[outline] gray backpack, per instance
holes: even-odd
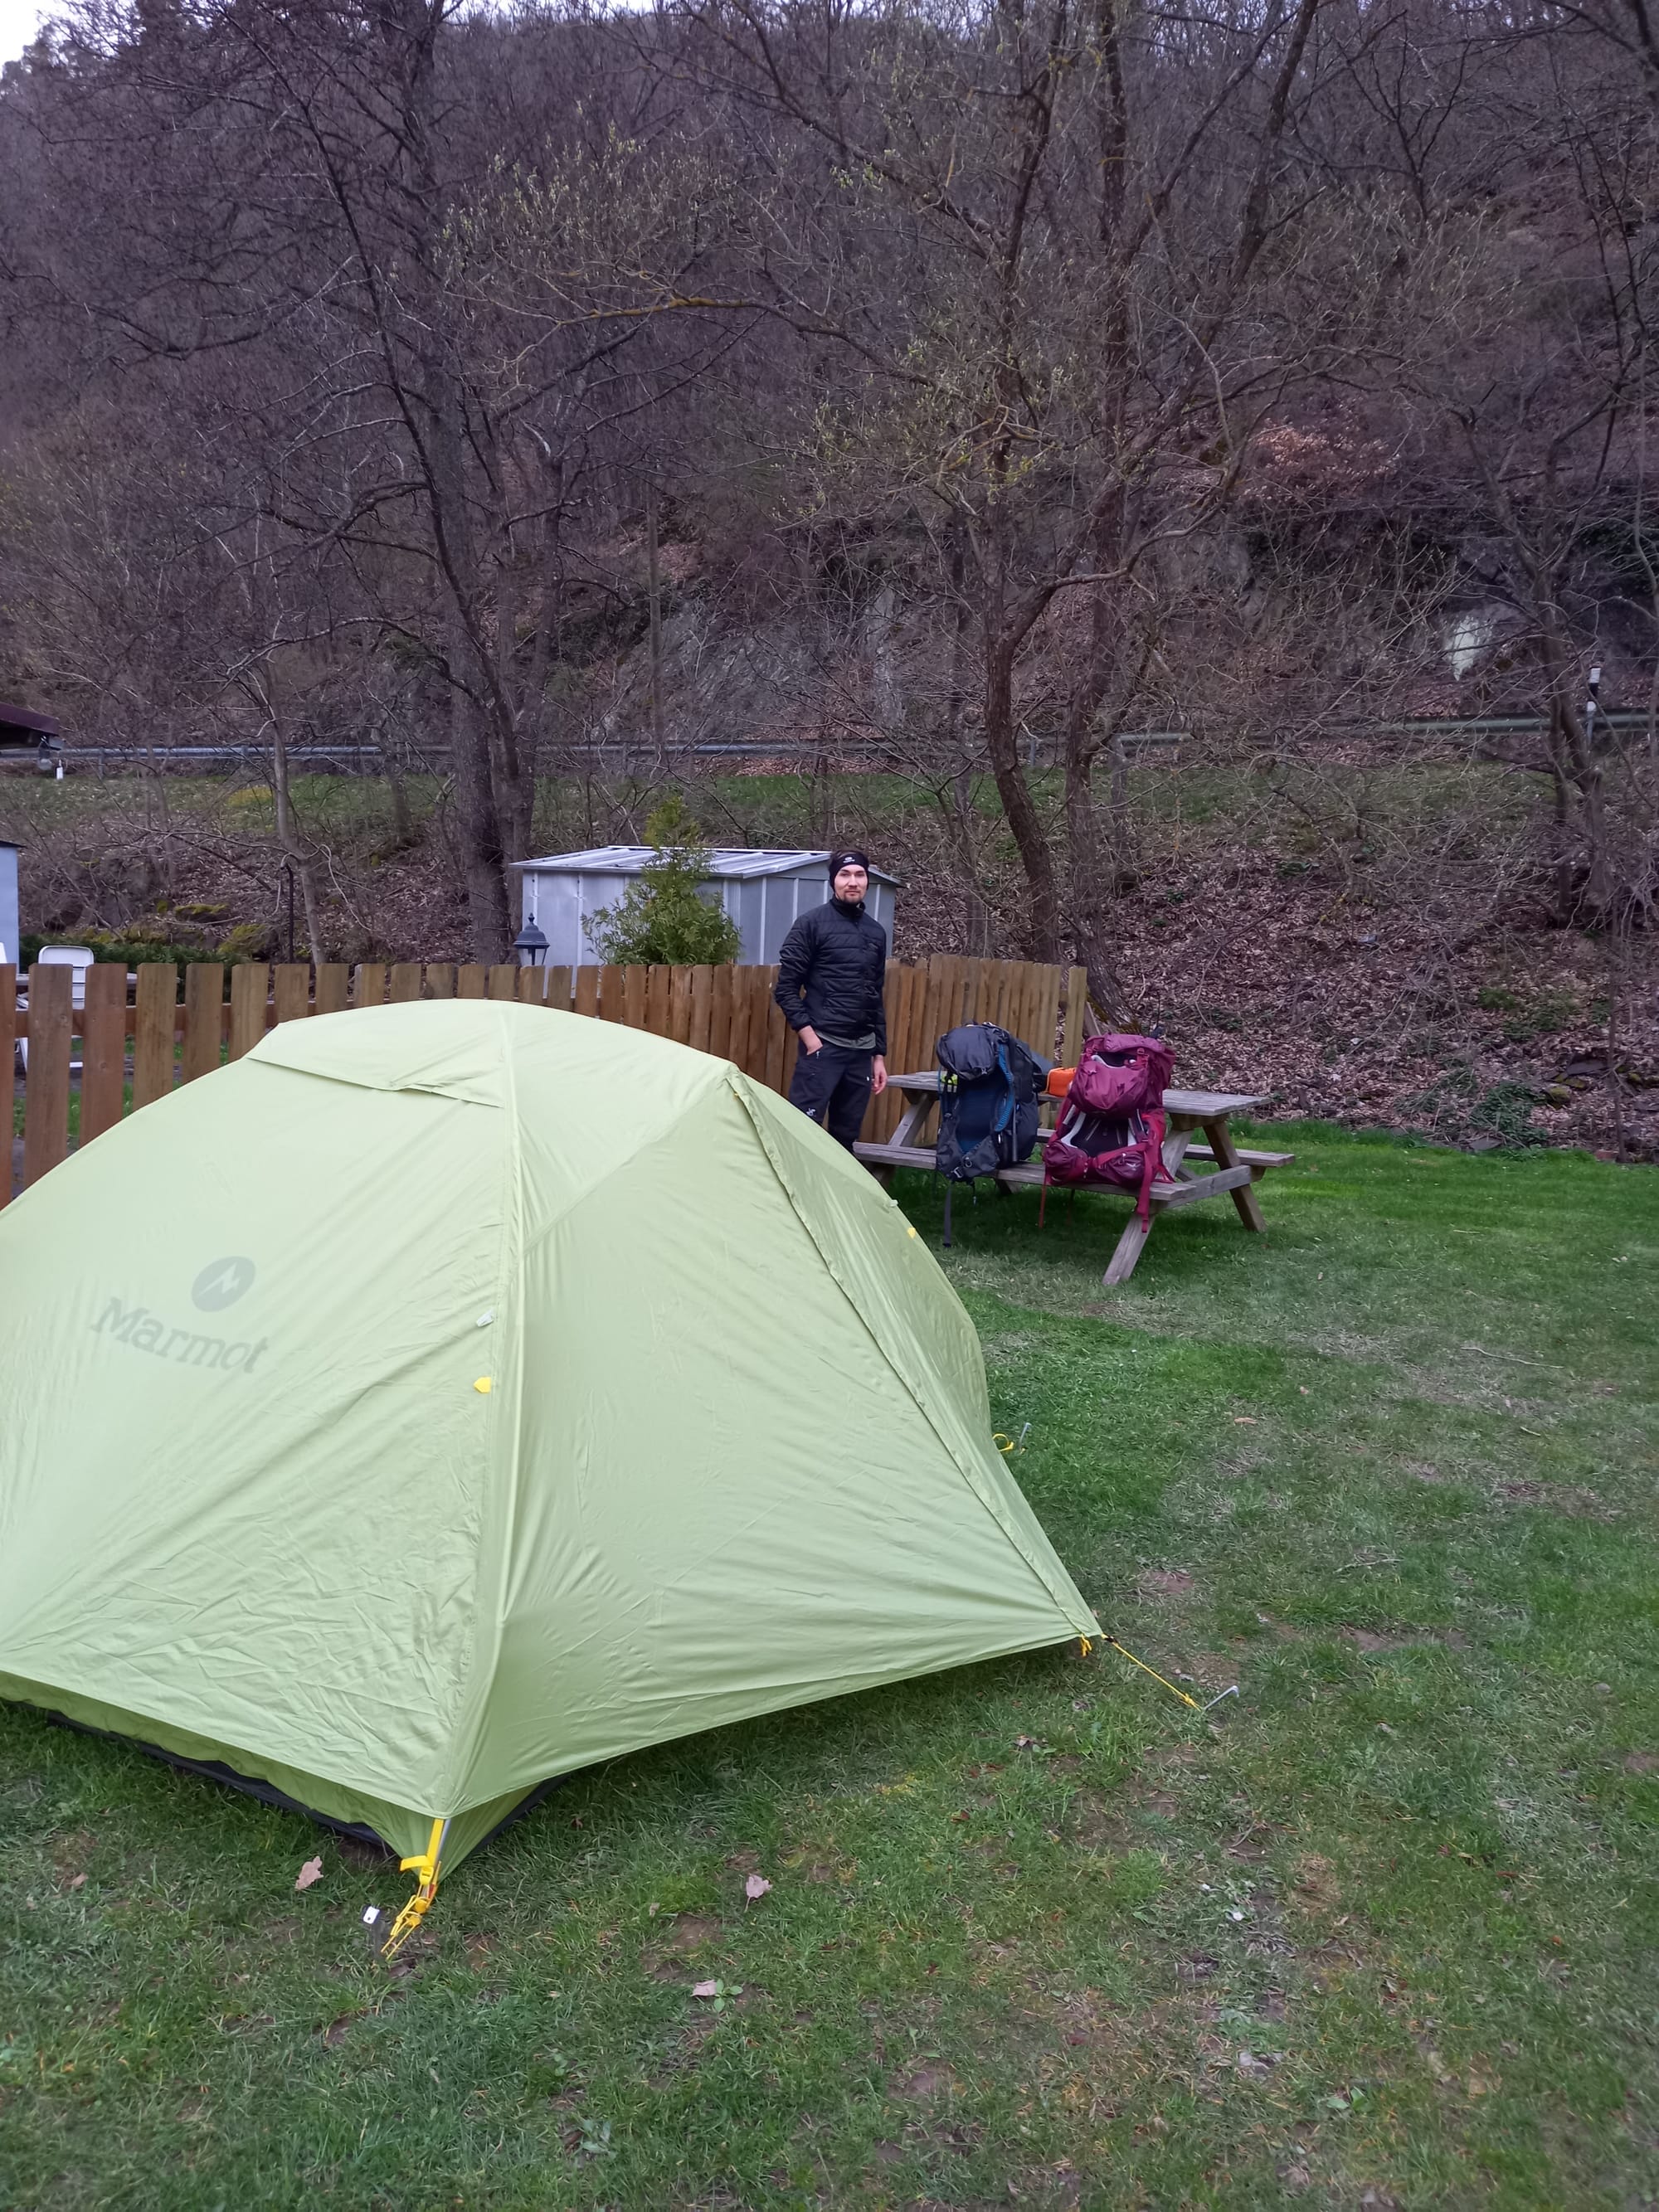
[[[939,1075],[940,1121],[935,1156],[937,1170],[953,1182],[969,1182],[1028,1159],[1039,1133],[1038,1103],[1051,1064],[997,1024],[973,1024],[952,1029],[936,1042]]]

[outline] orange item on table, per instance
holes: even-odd
[[[1056,1066],[1050,1070],[1045,1086],[1045,1094],[1062,1098],[1067,1096],[1076,1071],[1074,1066],[1066,1067]]]

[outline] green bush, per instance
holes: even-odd
[[[647,830],[655,854],[616,905],[596,912],[587,924],[590,940],[604,962],[623,965],[682,965],[724,964],[735,959],[741,944],[738,927],[723,911],[699,894],[709,865],[709,852],[695,840],[695,826],[678,795],[664,803],[649,818]]]
[[[113,933],[96,930],[67,930],[47,935],[25,933],[21,941],[21,964],[26,967],[37,959],[43,946],[69,944],[83,946],[94,952],[94,962],[132,967],[141,963],[172,962],[176,964],[201,961],[212,957],[201,942],[184,944],[145,932],[141,927],[133,932]]]

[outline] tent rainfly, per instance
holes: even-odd
[[[239,1062],[129,1117],[0,1213],[0,1692],[381,1838],[417,1870],[416,1916],[438,1880],[553,1777],[646,1746],[768,1711],[1099,1632],[992,1440],[981,1359],[971,1326],[927,1247],[866,1172],[803,1116],[724,1061],[623,1027],[505,1002],[396,1005],[283,1025]]]

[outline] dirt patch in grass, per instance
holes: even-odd
[[[724,1922],[714,1916],[684,1912],[675,1917],[663,1926],[658,1939],[659,1947],[665,1951],[684,1954],[696,1952],[722,1941],[726,1933]]]
[[[923,2103],[960,2094],[962,2084],[948,2068],[937,2064],[927,2064],[897,2073],[888,2083],[886,2093],[890,2098],[905,2102]]]
[[[1399,1650],[1424,1648],[1468,1649],[1470,1641],[1466,1634],[1457,1630],[1426,1631],[1374,1631],[1346,1625],[1337,1632],[1342,1638],[1364,1655],[1380,1655]]]
[[[1556,1485],[1525,1480],[1502,1482],[1496,1486],[1495,1497],[1504,1504],[1542,1508],[1568,1516],[1608,1522],[1622,1517],[1620,1509],[1605,1504],[1596,1492],[1584,1486]]]
[[[1320,1854],[1306,1854],[1298,1861],[1295,1878],[1296,1894],[1304,1905],[1322,1910],[1330,1908],[1340,1901],[1340,1891],[1332,1863]]]
[[[1136,1840],[1121,1802],[1109,1803],[1092,1791],[1079,1791],[1067,1808],[1062,1832],[1067,1840],[1088,1850],[1121,1853],[1133,1848]]]

